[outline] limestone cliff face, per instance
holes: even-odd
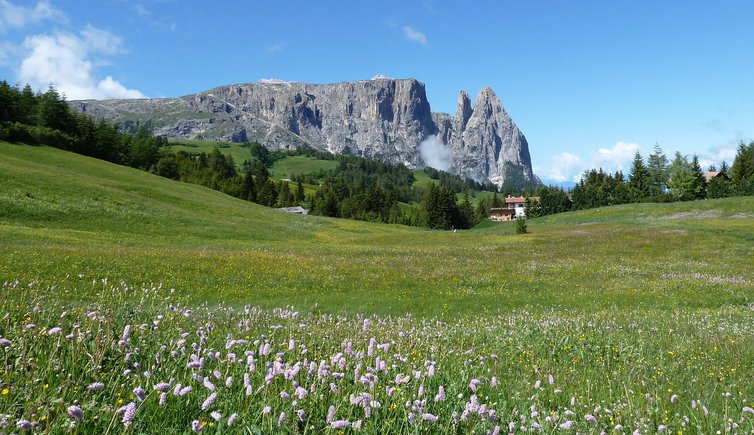
[[[459,97],[458,107],[449,132],[445,133],[447,137],[446,143],[450,146],[453,172],[475,178],[486,177],[495,184],[501,186],[508,180],[515,178],[530,181],[535,181],[531,166],[531,159],[526,139],[507,113],[492,89],[486,86],[478,94],[472,110],[468,95],[462,91]]]
[[[411,167],[421,167],[425,165],[417,146],[424,140],[435,135],[451,150],[451,168],[453,172],[479,179],[486,178],[499,185],[512,177],[534,180],[526,140],[502,107],[490,88],[482,89],[473,107],[468,94],[461,92],[456,114],[432,113],[426,96],[424,84],[414,79],[392,79],[379,77],[371,80],[320,85],[315,84],[268,81],[219,87],[211,90],[178,98],[70,102],[71,106],[96,118],[104,118],[121,124],[127,129],[135,129],[142,125],[149,125],[156,135],[177,139],[203,139],[233,141],[256,141],[271,149],[294,148],[305,144],[316,149],[340,153],[347,148],[353,154],[405,164]]]

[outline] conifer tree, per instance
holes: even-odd
[[[650,173],[643,161],[641,154],[637,151],[634,158],[628,184],[631,194],[631,196],[634,202],[640,202],[650,195]]]
[[[648,156],[647,167],[649,174],[649,194],[652,196],[656,196],[662,194],[665,190],[669,176],[668,173],[668,160],[660,146],[656,143],[653,153]]]

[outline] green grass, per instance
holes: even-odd
[[[179,140],[170,142],[170,148],[172,152],[184,151],[190,154],[197,154],[202,153],[209,154],[216,147],[223,153],[232,157],[236,165],[239,169],[245,160],[250,160],[251,156],[249,148],[240,143],[228,142],[223,142],[200,140]]]
[[[283,306],[293,304],[302,309],[346,313],[453,315],[484,310],[495,312],[523,306],[546,310],[555,307],[608,310],[616,306],[655,308],[742,306],[752,301],[751,279],[754,219],[748,212],[754,208],[754,198],[736,198],[692,203],[632,205],[552,216],[528,221],[531,234],[515,237],[512,223],[455,233],[325,218],[293,216],[241,201],[199,186],[184,184],[49,148],[2,144],[0,207],[0,273],[5,277],[38,278],[51,283],[75,274],[138,282],[163,282],[191,295],[197,301]],[[685,210],[716,210],[718,217],[678,215]],[[415,300],[427,300],[417,307]]]
[[[322,170],[331,170],[337,168],[339,162],[332,160],[320,160],[310,156],[290,156],[276,161],[270,170],[271,176],[277,179],[289,179],[295,175],[303,175]]]
[[[559,433],[561,424],[581,433],[682,431],[686,433],[752,432],[754,421],[747,409],[754,400],[754,277],[754,197],[671,204],[638,204],[561,214],[527,221],[530,235],[514,235],[514,223],[484,222],[474,229],[455,233],[281,213],[206,189],[46,147],[0,144],[0,338],[9,342],[0,346],[0,431],[14,430],[26,420],[36,423],[36,431],[96,433],[188,432],[194,420],[209,433],[335,432],[326,420],[329,406],[335,406],[335,419],[361,423],[363,433],[484,433],[516,421],[516,428],[540,426],[546,433]],[[194,389],[184,397],[167,393],[162,407],[155,385],[172,380]],[[218,400],[206,409],[200,408],[210,393],[194,375],[216,384]],[[131,403],[137,408],[133,422],[124,426],[118,407]],[[475,402],[497,414],[461,416]],[[304,399],[283,399],[282,392],[293,395],[298,385],[310,392]],[[371,394],[370,411],[350,400],[364,393]],[[68,406],[80,406],[84,417],[81,422],[65,414]],[[192,354],[205,359],[202,368],[189,368]],[[287,377],[271,369],[291,370],[299,362],[300,372]],[[446,401],[434,401],[441,386],[446,390]],[[320,364],[329,365],[330,375],[318,376]],[[238,421],[228,430],[227,418],[237,412]],[[104,382],[103,390],[86,389],[92,382]],[[248,395],[242,382],[246,373],[252,386]],[[147,393],[143,402],[134,397],[140,387]],[[252,371],[245,353],[255,357]],[[389,349],[375,349],[371,339]],[[209,412],[223,414],[216,422]],[[468,384],[479,381],[476,392]]]
[[[431,182],[439,183],[439,180],[431,179],[429,175],[425,171],[421,169],[415,169],[413,173],[415,180],[413,184],[414,186],[426,188]]]

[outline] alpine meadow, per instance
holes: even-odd
[[[0,434],[475,434],[479,435],[526,434],[754,434],[754,110],[751,43],[752,2],[554,1],[451,2],[446,0],[304,3],[285,0],[266,2],[0,0]]]

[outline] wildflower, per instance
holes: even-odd
[[[435,402],[444,401],[445,401],[446,397],[445,396],[445,390],[443,386],[439,386],[438,393],[435,397]]]
[[[659,425],[657,429],[658,429],[659,432],[662,432],[666,430],[666,426],[661,424],[662,425]]]
[[[217,397],[217,393],[211,393],[205,400],[202,404],[201,407],[202,410],[208,410],[212,405],[216,399]]]
[[[673,394],[670,399],[671,403],[675,403],[677,401],[678,397],[676,394]]]
[[[347,420],[338,420],[330,422],[331,427],[334,429],[341,429],[346,428],[350,426],[350,422]]]
[[[50,335],[48,336],[59,334],[62,330],[62,328],[60,327],[54,327],[47,331],[47,335]]]
[[[122,423],[127,426],[131,423],[135,415],[137,408],[136,403],[131,402],[124,407]]]
[[[284,423],[286,418],[286,414],[285,412],[281,412],[278,419],[278,426],[281,427],[282,427]]]
[[[537,390],[541,389],[541,381],[539,380],[537,380],[534,385],[534,389]]]
[[[331,423],[334,419],[335,411],[336,409],[334,405],[331,405],[328,410],[326,421],[327,423]]]
[[[478,379],[472,379],[469,384],[469,388],[474,392],[476,392],[477,388],[481,383]]]
[[[708,408],[707,410],[706,406],[702,405],[703,414],[706,416],[708,415]]]
[[[16,422],[16,428],[24,430],[28,430],[33,428],[33,423],[25,419],[21,419]]]
[[[498,425],[497,424],[493,430],[491,435],[499,435],[500,431],[500,426]],[[508,430],[511,431],[512,433],[512,430]]]
[[[192,431],[195,432],[200,432],[203,430],[203,426],[198,420],[194,420],[193,422],[192,420]]]
[[[307,390],[299,386],[300,387],[297,387],[295,391],[295,395],[300,399],[304,399],[307,395],[308,394]]]
[[[238,415],[237,413],[233,413],[228,419],[227,424],[227,426],[232,426],[238,417]]]
[[[177,395],[181,397],[184,396],[192,391],[192,387],[190,386],[188,386],[181,389]]]
[[[263,409],[263,414],[265,414],[265,415],[270,413],[271,411],[271,407],[269,406],[265,406]]]
[[[215,385],[208,379],[210,378],[204,378],[203,383],[204,387],[211,391],[215,391],[216,389]]]
[[[93,391],[100,390],[104,388],[105,388],[105,384],[104,384],[101,382],[93,382],[86,387],[87,390]]]
[[[497,387],[498,385],[498,381],[496,377],[494,376],[493,376],[490,381],[490,385],[493,387]]]
[[[554,378],[552,374],[548,374],[548,381],[549,385],[554,385]]]
[[[593,424],[597,424],[598,423],[597,419],[592,415],[588,414],[585,417],[586,421]]]
[[[219,412],[215,411],[212,411],[210,415],[215,421],[219,421],[222,417],[222,416]]]
[[[233,382],[233,377],[227,377],[225,381],[225,386],[227,387],[231,387]]]
[[[128,341],[129,337],[130,337],[131,327],[130,325],[126,325],[124,328],[123,334],[121,340],[125,342]]]
[[[303,409],[299,409],[297,412],[297,415],[299,419],[301,422],[305,421],[305,412]]]
[[[0,346],[3,347],[11,347],[9,346],[13,343],[11,341],[5,338],[0,338]]]
[[[75,405],[72,405],[67,408],[67,411],[68,415],[76,419],[77,420],[82,420],[83,418],[83,413],[80,407],[79,407]]]
[[[424,413],[421,418],[425,421],[429,421],[433,422],[437,421],[437,419],[438,417],[432,414],[428,413]]]
[[[133,391],[134,396],[138,398],[140,402],[141,401],[144,401],[145,397],[145,392],[142,387],[138,386],[140,387],[135,388]]]
[[[742,412],[747,412],[753,414],[754,414],[754,410],[753,408],[748,406],[744,406],[742,409]]]
[[[154,388],[155,391],[165,392],[170,390],[170,384],[163,382],[162,382],[155,385]]]
[[[570,430],[573,426],[573,421],[569,420],[567,420],[567,421],[559,425],[559,428],[565,430]]]
[[[362,420],[358,420],[350,425],[355,430],[360,430],[362,425]]]

